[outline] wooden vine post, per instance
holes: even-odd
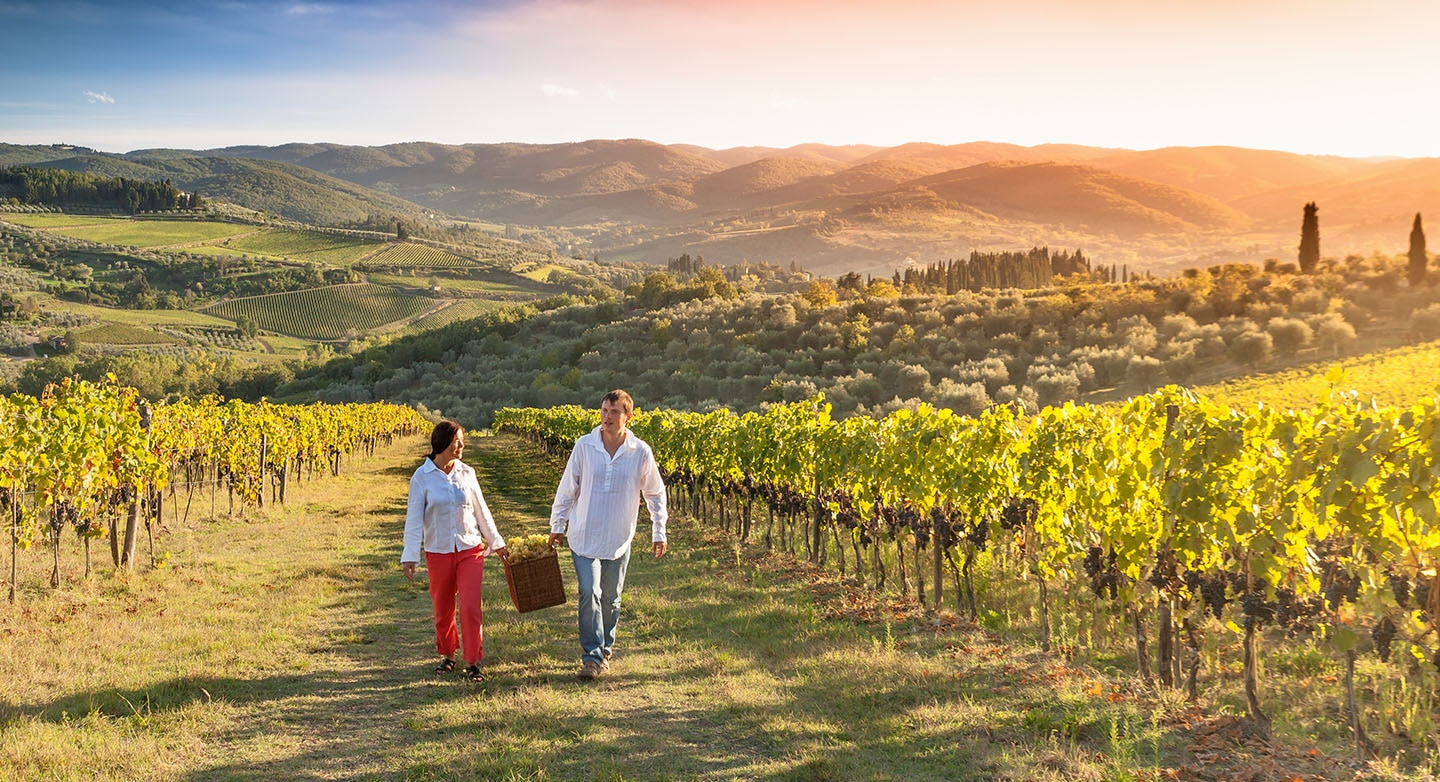
[[[133,570],[141,512],[142,497],[140,491],[131,491],[132,499],[128,509],[124,540],[120,560],[121,567],[126,570]],[[152,411],[149,404],[142,401],[139,406],[141,428],[148,443],[152,422]]]

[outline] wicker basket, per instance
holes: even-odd
[[[549,554],[522,561],[513,562],[508,559],[502,559],[513,605],[520,614],[566,603],[566,598],[557,556],[553,549]]]

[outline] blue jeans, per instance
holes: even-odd
[[[588,659],[603,664],[605,654],[611,650],[615,641],[624,580],[630,554],[628,550],[622,557],[612,560],[590,558],[571,552],[576,572],[579,592],[578,611],[579,636],[582,649],[582,660]]]

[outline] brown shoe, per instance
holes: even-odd
[[[578,678],[584,680],[592,680],[600,676],[602,672],[602,665],[590,659],[585,659],[577,675]]]

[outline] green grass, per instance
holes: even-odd
[[[181,246],[210,242],[255,231],[254,227],[221,222],[180,220],[133,220],[116,218],[100,223],[88,223],[74,227],[49,226],[45,230],[87,241],[106,244],[147,248]]]
[[[105,307],[51,299],[46,299],[42,303],[47,309],[69,311],[87,315],[97,320],[139,326],[155,325],[178,328],[187,326],[221,328],[233,328],[233,322],[221,318],[190,310],[130,310]]]
[[[517,264],[511,271],[515,274],[539,282],[548,281],[551,271],[568,271],[565,267],[558,264],[531,262]]]
[[[418,439],[349,463],[343,475],[294,485],[288,506],[226,519],[223,491],[212,515],[209,494],[167,499],[159,569],[85,577],[74,536],[64,537],[61,588],[50,591],[46,551],[21,551],[20,602],[0,610],[0,655],[7,691],[0,703],[0,779],[161,779],[916,780],[1228,779],[1261,768],[1262,778],[1400,779],[1399,774],[1352,774],[1342,763],[1307,754],[1323,736],[1265,747],[1223,740],[1225,735],[1181,704],[1140,687],[1122,663],[1094,667],[1040,652],[1022,641],[883,603],[867,618],[852,610],[846,585],[786,558],[735,547],[681,515],[671,521],[672,553],[659,561],[639,552],[631,563],[614,669],[593,684],[574,681],[576,647],[573,606],[516,615],[495,561],[485,579],[487,683],[433,676],[433,635],[423,578],[408,584],[397,569],[406,484],[425,447]],[[471,458],[502,531],[509,536],[543,531],[560,464],[507,437],[471,437]],[[1294,656],[1282,663],[1310,677],[1322,669]]]
[[[123,346],[157,344],[174,344],[181,340],[146,327],[113,323],[108,323],[76,332],[83,344],[106,344]]]
[[[267,261],[282,261],[283,256],[260,253],[253,251],[247,251],[237,250],[229,244],[216,244],[192,246],[184,248],[184,254],[194,256],[223,256],[234,257],[247,256]]]
[[[1275,373],[1251,375],[1239,379],[1197,389],[1201,393],[1232,405],[1249,406],[1261,402],[1277,408],[1307,408],[1327,399],[1332,391],[1361,392],[1362,401],[1373,400],[1385,406],[1409,406],[1421,398],[1440,394],[1440,377],[1434,369],[1440,365],[1440,342],[1432,342],[1327,362],[1318,362],[1306,367]],[[1337,367],[1343,371],[1341,382],[1332,385],[1326,374]]]
[[[124,220],[128,222],[128,218],[109,217],[103,216],[44,213],[7,213],[0,213],[0,221],[42,230],[50,230],[58,228],[112,224],[115,220]]]
[[[283,229],[269,229],[264,231],[235,239],[224,245],[225,249],[235,254],[248,254],[311,262],[331,267],[347,267],[386,247],[383,242],[343,235]]]

